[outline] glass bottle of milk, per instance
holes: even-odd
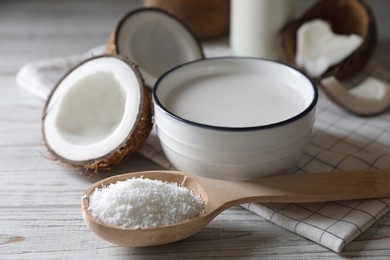
[[[292,17],[294,0],[231,0],[230,46],[234,55],[243,56],[250,56],[271,59],[277,59],[276,38],[279,31],[290,19]]]

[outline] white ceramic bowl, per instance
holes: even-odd
[[[248,180],[289,172],[295,166],[311,136],[318,93],[313,82],[300,72],[284,64],[268,60],[253,58],[224,57],[195,61],[178,66],[164,74],[157,82],[153,91],[157,132],[166,156],[177,169],[211,178],[234,180]]]

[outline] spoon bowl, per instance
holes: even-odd
[[[366,171],[356,171],[308,174],[293,174],[264,178],[257,181],[248,181],[238,182],[212,179],[175,171],[150,171],[131,173],[110,177],[91,185],[84,193],[81,202],[83,217],[87,225],[95,234],[104,239],[115,244],[134,247],[150,246],[170,243],[184,239],[198,232],[224,210],[235,205],[253,202],[268,203],[298,203],[377,198],[382,197],[390,197],[390,170],[368,170]],[[96,189],[118,181],[140,177],[177,183],[190,189],[197,195],[201,196],[204,201],[203,212],[196,217],[187,221],[165,226],[145,228],[123,228],[98,221],[94,218],[89,210],[89,197]]]

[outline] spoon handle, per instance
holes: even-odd
[[[251,202],[274,203],[298,203],[362,199],[386,197],[390,197],[390,170],[381,170],[352,171],[342,172],[321,173],[301,174],[291,174],[265,178],[261,179],[256,182],[236,182],[215,180],[211,181],[207,180],[199,180],[203,188],[207,193],[210,203],[214,203],[214,207],[224,206],[224,208],[239,204]]]

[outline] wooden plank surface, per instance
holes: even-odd
[[[25,63],[38,59],[69,55],[82,52],[105,42],[115,22],[127,11],[141,5],[141,1],[125,0],[92,0],[88,1],[44,0],[21,0],[17,1],[3,0],[0,4],[0,259],[134,259],[187,258],[191,259],[208,258],[249,258],[280,259],[284,258],[309,259],[320,258],[335,259],[347,257],[357,257],[363,259],[386,259],[390,254],[390,214],[386,214],[381,220],[346,247],[340,255],[285,230],[240,207],[229,209],[214,220],[202,232],[182,242],[150,248],[141,248],[135,249],[115,246],[98,238],[88,230],[82,219],[80,207],[81,195],[86,188],[98,178],[88,178],[80,172],[50,160],[46,151],[41,142],[40,119],[43,102],[34,98],[16,85],[14,78],[19,67]],[[388,14],[390,3],[386,0],[369,0],[377,16],[380,38],[376,58],[390,69],[390,18]],[[112,170],[116,173],[160,168],[139,155]],[[307,7],[312,1],[297,1],[297,14]]]

